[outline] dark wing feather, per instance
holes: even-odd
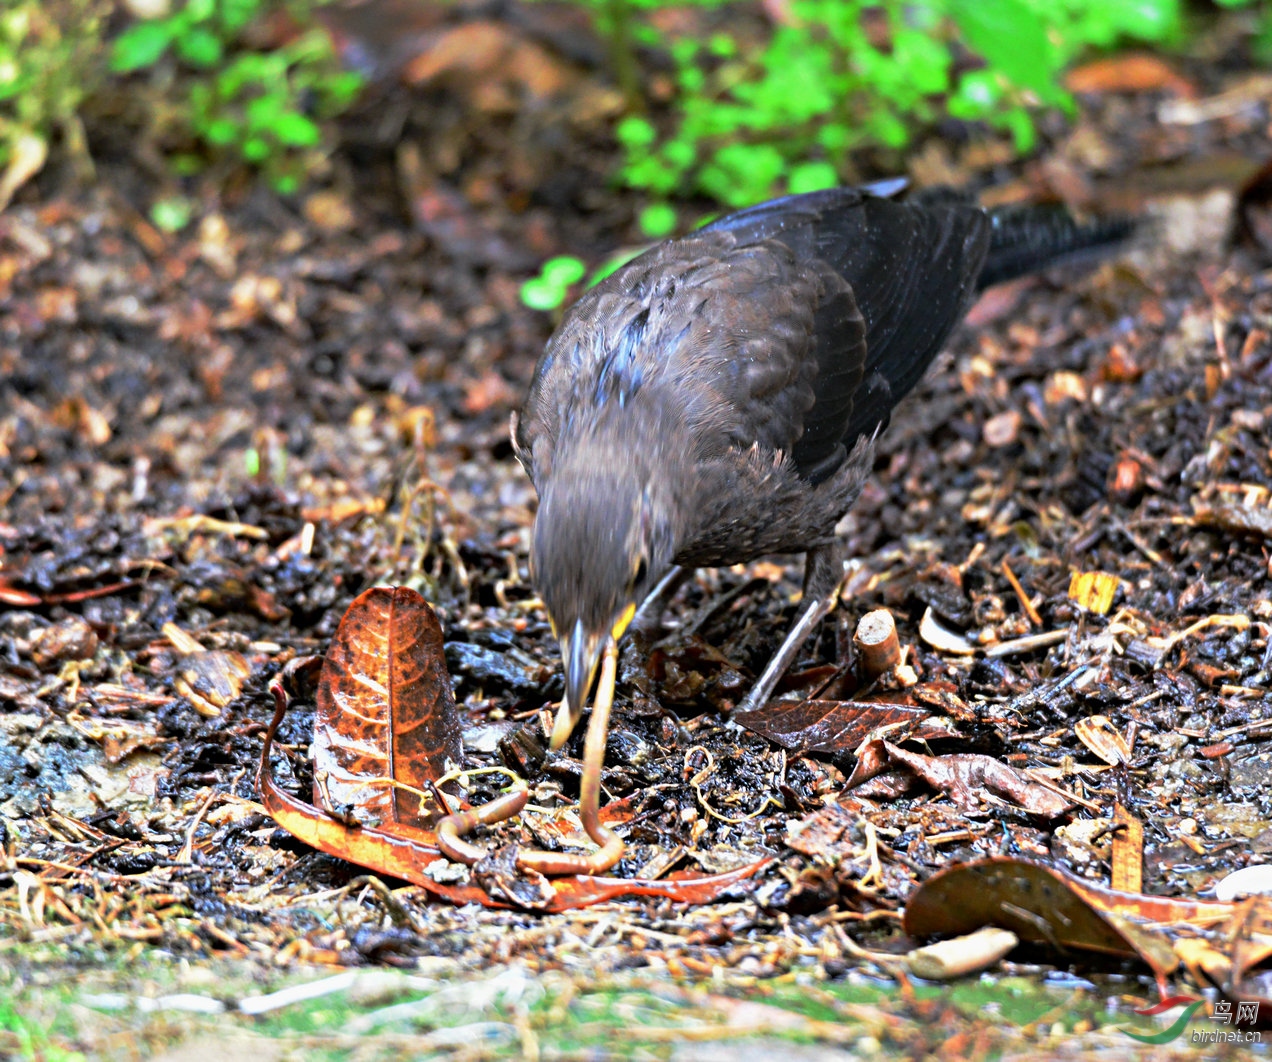
[[[816,228],[816,256],[846,282],[865,324],[866,357],[861,373],[844,373],[838,337],[842,334],[833,301],[820,308],[817,319],[818,401],[805,418],[805,434],[794,454],[799,471],[813,479],[861,436],[870,436],[886,425],[891,409],[917,382],[967,308],[986,252],[990,222],[978,208],[954,205],[931,208],[867,196],[852,210],[827,215]]]
[[[701,447],[760,447],[790,453],[800,474],[816,483],[834,472],[857,436],[873,434],[928,365],[966,306],[985,253],[989,223],[982,211],[965,205],[911,206],[877,196],[899,190],[900,181],[861,189],[837,189],[778,199],[726,216],[696,233],[655,246],[592,290],[570,309],[539,362],[516,435],[519,454],[537,485],[548,473],[559,441],[584,437],[591,425],[647,387],[639,401],[651,402],[654,393],[673,394]]]
[[[625,409],[628,432],[674,420],[687,424],[700,457],[718,456],[723,450],[753,446],[789,453],[802,432],[804,414],[813,404],[816,363],[809,360],[817,307],[830,286],[845,294],[847,286],[779,241],[717,227],[664,243],[643,254],[586,294],[570,309],[540,358],[516,432],[518,453],[537,486],[566,447],[582,444],[603,422]],[[863,329],[858,321],[858,361],[864,363]],[[782,215],[777,227],[793,221]]]

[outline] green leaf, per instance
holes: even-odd
[[[675,230],[677,223],[677,215],[675,210],[669,203],[654,203],[642,209],[638,217],[638,225],[643,235],[651,239],[661,239],[669,235]]]
[[[951,13],[968,46],[1018,86],[1031,89],[1044,99],[1054,96],[1060,59],[1048,35],[1045,21],[1022,0],[949,0]]]
[[[271,152],[271,146],[268,140],[259,136],[251,136],[244,141],[240,149],[243,158],[249,162],[258,163],[264,162],[269,156]]]
[[[968,120],[981,120],[991,113],[1002,97],[1002,88],[998,77],[990,71],[980,70],[967,72],[960,79],[955,93],[947,102],[947,108],[953,117]]]
[[[180,58],[193,66],[205,68],[213,67],[220,62],[223,56],[223,48],[220,38],[210,31],[201,27],[196,27],[174,40],[175,49]]]
[[[261,5],[259,0],[220,0],[220,21],[229,34],[235,34],[249,24],[258,15]]]
[[[119,36],[114,42],[110,63],[111,70],[118,73],[129,73],[151,66],[163,56],[172,40],[172,26],[165,19],[137,23]]]
[[[653,144],[657,138],[657,132],[653,124],[642,118],[630,116],[620,120],[615,130],[615,134],[619,143],[630,149],[639,148],[647,148]]]
[[[1121,33],[1147,41],[1163,41],[1172,36],[1179,27],[1181,15],[1179,0],[1106,0],[1110,13]]]
[[[228,118],[222,118],[211,119],[203,125],[201,131],[203,138],[215,147],[228,147],[238,139],[239,133],[239,125]]]
[[[1025,154],[1032,150],[1036,143],[1037,133],[1032,117],[1024,107],[1014,107],[1003,115],[1002,123],[1007,127],[1012,134],[1017,153]]]
[[[206,21],[212,17],[216,10],[216,0],[187,0],[183,13],[190,22],[194,23]]]
[[[158,200],[151,206],[150,219],[163,232],[176,233],[185,228],[191,220],[193,209],[191,201],[181,195]]]
[[[283,94],[271,92],[251,99],[246,105],[245,114],[249,128],[255,130],[273,129],[284,112],[287,102]]]
[[[713,55],[720,58],[730,58],[737,54],[738,48],[736,40],[727,33],[717,33],[711,37],[707,47]]]
[[[582,279],[586,272],[586,267],[582,260],[573,256],[557,256],[545,262],[541,270],[541,277],[546,282],[563,289]]]
[[[348,71],[334,74],[325,78],[321,84],[324,96],[324,103],[329,113],[333,114],[342,112],[360,93],[364,84],[364,78],[356,72]]]
[[[564,300],[565,294],[563,287],[552,284],[541,278],[536,278],[527,281],[521,286],[520,295],[522,303],[529,308],[542,311],[550,311],[559,307]]]
[[[839,183],[838,173],[830,163],[822,161],[815,161],[795,165],[790,171],[787,184],[791,195],[837,187]]]
[[[289,146],[308,148],[316,146],[321,143],[321,131],[317,125],[307,117],[295,112],[286,112],[279,115],[272,124],[272,130],[280,142]]]

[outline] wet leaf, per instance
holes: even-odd
[[[849,790],[884,771],[899,769],[947,795],[962,807],[975,808],[985,805],[1000,807],[1013,804],[1030,813],[1047,818],[1056,818],[1072,807],[1073,803],[1051,789],[1031,780],[1021,772],[988,756],[976,754],[957,754],[935,757],[912,753],[889,742],[876,739],[869,742],[862,751],[856,768],[845,787]]]
[[[442,628],[431,608],[418,593],[407,588],[376,587],[362,593],[346,611],[327,654],[319,681],[313,749],[316,802],[329,808],[355,804],[362,816],[419,825],[422,821],[419,797],[385,782],[391,780],[422,792],[463,760],[462,731],[444,661]]]
[[[477,903],[490,907],[512,906],[507,900],[494,899],[477,885],[448,883],[439,871],[455,869],[436,847],[433,832],[393,822],[390,829],[366,828],[341,822],[279,789],[268,772],[268,758],[274,732],[285,711],[285,704],[278,708],[264,748],[258,782],[261,801],[279,826],[312,847],[378,872],[418,885],[435,896],[458,905]],[[551,882],[555,895],[541,909],[549,913],[574,909],[625,896],[651,896],[689,904],[711,903],[765,868],[772,861],[767,858],[729,872],[706,876],[674,876],[661,881],[584,876],[558,877]]]
[[[793,752],[838,755],[853,753],[870,735],[883,731],[901,739],[931,740],[959,736],[953,726],[926,708],[887,703],[822,700],[808,700],[793,706],[783,702],[774,702],[753,712],[737,713],[732,717],[734,722]]]
[[[472,869],[478,884],[468,884],[469,870],[449,862],[437,846],[435,832],[420,823],[413,794],[397,802],[398,786],[381,783],[393,780],[424,791],[462,757],[459,722],[444,662],[440,624],[420,595],[405,588],[374,588],[361,595],[347,610],[324,662],[319,686],[314,746],[316,808],[279,789],[270,775],[269,758],[276,729],[288,710],[281,680],[272,685],[277,707],[265,741],[256,783],[264,806],[279,825],[312,847],[378,872],[406,880],[452,903],[562,911],[626,895],[645,895],[693,904],[709,903],[772,862],[765,858],[724,874],[672,877],[659,881],[581,876],[548,879],[515,867],[515,846],[506,848]],[[630,807],[622,803],[609,814],[612,820],[630,816]]]
[[[1008,929],[1027,942],[1048,945],[1062,955],[1072,949],[1141,960],[1163,977],[1178,965],[1166,936],[1146,924],[1221,921],[1232,915],[1232,905],[1120,892],[1080,880],[1061,870],[1024,860],[1003,857],[950,867],[932,876],[909,897],[904,914],[904,931],[915,937],[963,935],[988,924]]]

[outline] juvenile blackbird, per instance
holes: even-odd
[[[563,744],[580,716],[602,652],[620,640],[644,596],[675,566],[732,565],[772,553],[807,552],[803,604],[792,630],[742,707],[762,705],[818,620],[833,606],[846,556],[834,527],[857,497],[872,465],[874,442],[896,404],[917,382],[979,289],[1125,238],[1131,227],[1123,221],[1080,225],[1061,211],[1040,208],[987,212],[957,193],[938,190],[905,200],[896,198],[904,180],[786,197],[731,214],[689,235],[658,244],[594,287],[567,312],[539,361],[522,412],[513,422],[514,446],[540,497],[531,550],[532,574],[561,644],[567,687],[551,743]]]

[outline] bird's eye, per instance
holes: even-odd
[[[633,586],[639,586],[645,581],[647,574],[647,560],[642,556],[635,570],[633,577]]]

